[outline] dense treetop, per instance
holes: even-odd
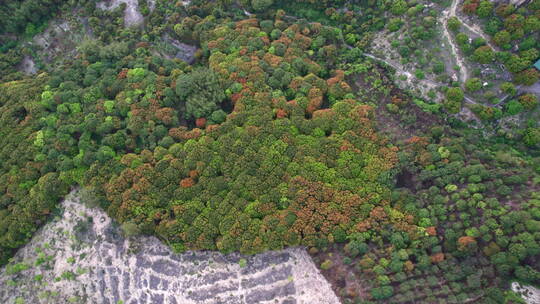
[[[139,1],[146,20],[140,28],[123,28],[121,8],[111,11],[96,10],[94,1],[69,1],[87,21],[93,35],[80,43],[72,56],[42,67],[37,75],[27,77],[16,71],[19,58],[26,55],[22,36],[14,40],[6,37],[28,31],[29,20],[39,25],[58,14],[68,14],[67,9],[54,2],[25,0],[1,4],[1,8],[21,7],[0,22],[3,42],[11,39],[12,45],[2,50],[0,61],[6,68],[1,76],[0,95],[0,263],[5,263],[56,210],[59,201],[72,187],[81,187],[85,203],[103,208],[131,233],[155,234],[177,251],[202,250],[238,251],[247,254],[298,245],[307,246],[346,303],[437,303],[509,303],[516,298],[503,291],[510,279],[540,283],[540,210],[538,145],[540,136],[535,120],[510,135],[502,130],[491,132],[470,128],[453,114],[459,112],[466,97],[482,88],[480,78],[472,77],[462,86],[444,88],[445,103],[431,103],[396,87],[392,73],[364,55],[363,50],[388,17],[411,16],[422,11],[411,1],[372,1],[350,4],[351,10],[338,10],[346,1],[302,2],[289,5],[280,1],[194,1],[191,5],[159,0],[152,12],[145,1]],[[484,120],[536,108],[537,100],[533,94],[521,94],[503,107],[484,107],[472,109]],[[171,47],[164,42],[173,39],[197,46],[193,64],[165,55]],[[435,33],[428,18],[422,27],[407,33],[427,41]],[[492,61],[488,50],[479,46],[473,54],[480,62]],[[509,59],[521,68],[520,60],[539,57],[531,51]],[[27,9],[51,4],[37,16],[27,15]],[[490,10],[482,0],[475,13],[481,17]],[[509,83],[503,89],[509,92],[516,89]],[[365,5],[366,14],[353,9]],[[516,68],[515,78],[526,69]],[[517,27],[510,19],[504,26]],[[466,9],[477,2],[467,0]],[[290,15],[297,7],[299,16]]]

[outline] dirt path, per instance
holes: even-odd
[[[405,75],[409,78],[413,76],[410,72],[406,71],[400,66],[392,61],[380,58],[368,53],[363,53],[363,55],[376,61],[379,61],[384,63],[392,67],[399,73]]]
[[[455,42],[452,38],[448,30],[448,21],[450,17],[455,17],[459,20],[461,24],[471,32],[477,35],[486,41],[486,44],[494,50],[498,52],[498,48],[490,42],[490,37],[484,33],[482,29],[476,24],[470,25],[457,14],[457,8],[460,0],[453,0],[450,9],[443,11],[442,15],[443,31],[444,35],[450,43],[451,48],[460,69],[461,80],[464,82],[468,79],[469,72],[464,62],[464,58],[459,54],[457,46]]]
[[[408,79],[410,79],[414,78],[414,75],[408,71],[404,70],[401,65],[398,64],[390,60],[385,59],[381,58],[369,53],[362,52],[362,56],[363,55],[376,61],[378,61],[384,63],[389,66],[393,68],[400,74],[406,75]],[[430,79],[418,79],[418,81],[433,86],[442,86],[443,84],[429,80]],[[353,46],[346,44],[343,40],[343,42],[349,50],[353,48]]]
[[[473,33],[479,36],[485,40],[487,45],[489,46],[496,51],[499,49],[490,42],[490,37],[485,34],[478,24],[469,25],[465,20],[461,19],[459,15],[457,15],[457,5],[459,2],[459,0],[453,0],[452,7],[451,5],[450,17],[455,16],[460,21],[463,26]]]
[[[453,53],[460,68],[461,79],[464,83],[468,78],[468,71],[463,58],[459,53],[457,47],[451,37],[447,27],[447,22],[450,17],[455,16],[459,0],[453,0],[451,8],[443,12],[442,22],[443,24],[444,34],[450,43]],[[406,70],[399,64],[390,60],[384,59],[376,56],[372,54],[363,52],[362,55],[379,62],[381,62],[395,69],[400,74],[407,76],[408,80],[411,81],[415,79],[421,84],[427,87],[440,87],[448,85],[428,79],[418,79],[410,72]],[[464,97],[464,103],[472,105],[480,104],[466,95]],[[468,112],[466,116],[473,116],[472,112],[464,106],[461,112]],[[342,43],[349,49],[353,49],[354,47],[346,43],[342,36]],[[284,17],[287,17],[297,21],[298,17],[287,15]]]
[[[363,53],[363,55],[376,61],[382,62],[392,67],[399,73],[407,76],[409,80],[413,79],[413,75],[409,72],[403,69],[400,65],[395,63],[391,61],[380,58],[368,53]],[[466,120],[478,120],[469,108],[463,106],[459,114],[460,116]],[[441,87],[446,85],[444,84],[427,79],[418,79],[416,80],[428,87]],[[477,105],[480,104],[465,94],[463,103],[471,105]],[[352,48],[353,46],[347,45],[348,48]]]
[[[477,104],[475,105],[480,104],[469,97],[468,96],[464,96],[464,100],[466,103],[473,104]]]
[[[451,47],[451,51],[456,60],[457,65],[460,69],[460,81],[465,82],[469,77],[470,73],[465,63],[464,57],[459,53],[459,49],[456,43],[452,37],[448,29],[448,21],[450,17],[455,17],[470,31],[486,40],[487,45],[496,50],[498,49],[489,42],[489,37],[476,24],[472,26],[468,24],[457,15],[457,8],[460,0],[453,0],[450,8],[442,12],[441,20],[443,27],[443,34],[448,41]],[[403,69],[400,65],[388,60],[380,58],[368,53],[364,53],[365,56],[381,62],[383,62],[392,67],[400,73],[405,75],[410,78],[413,75],[409,72]],[[427,79],[422,80],[418,79],[419,82],[434,86],[443,86],[444,84]],[[465,95],[465,102],[471,104],[476,104],[478,103]],[[347,44],[347,46],[350,50],[353,47]]]
[[[460,81],[465,82],[468,78],[469,72],[464,62],[463,57],[459,53],[458,48],[455,42],[452,38],[448,30],[448,22],[449,18],[456,16],[457,5],[460,0],[453,0],[452,4],[449,10],[446,10],[442,12],[443,33],[447,40],[449,41],[451,48],[453,54],[456,59],[456,62],[460,69]]]

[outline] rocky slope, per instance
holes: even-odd
[[[0,303],[151,303],[251,303],[339,303],[337,298],[304,249],[295,248],[245,257],[238,254],[225,255],[213,252],[191,252],[176,254],[154,237],[138,237],[130,240],[123,238],[117,225],[101,210],[88,208],[81,204],[77,192],[73,192],[61,205],[62,213],[37,232],[32,241],[19,251],[12,262],[0,270]]]

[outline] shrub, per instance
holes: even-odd
[[[372,297],[376,300],[381,300],[386,299],[392,296],[393,294],[393,288],[390,286],[381,286],[383,287],[379,287],[373,288],[371,289],[371,293]]]
[[[333,266],[333,262],[332,261],[327,259],[328,260],[326,260],[320,265],[321,269],[325,270],[329,270]]]
[[[247,266],[247,260],[243,258],[241,258],[238,263],[240,268],[243,268]]]
[[[140,229],[137,224],[131,221],[129,221],[122,223],[121,228],[121,229],[125,237],[131,237],[139,235],[141,233]]]
[[[461,26],[461,22],[459,20],[456,16],[454,16],[448,19],[448,27],[451,31],[456,32],[458,31]]]
[[[522,104],[516,100],[512,100],[506,104],[506,110],[508,115],[516,115],[520,113],[524,110],[524,108]]]
[[[477,48],[474,52],[473,57],[474,60],[482,64],[488,64],[493,62],[495,58],[495,54],[491,48],[492,47],[486,46],[482,46]]]
[[[475,92],[481,89],[482,87],[482,83],[480,79],[478,78],[469,78],[465,83],[465,87],[467,91],[471,92]]]
[[[538,104],[538,99],[536,95],[532,94],[525,94],[521,96],[518,99],[520,103],[524,108],[528,110],[532,110],[536,108]]]

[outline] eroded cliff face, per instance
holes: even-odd
[[[320,273],[305,250],[301,248],[293,248],[245,257],[238,254],[225,255],[214,252],[191,252],[176,254],[154,237],[140,237],[125,239],[116,225],[102,210],[87,208],[79,202],[78,192],[71,193],[61,205],[62,210],[58,216],[36,233],[31,242],[21,249],[10,264],[0,270],[0,303],[12,303],[25,300],[22,303],[165,303],[314,303],[335,303],[339,302],[328,283]]]
[[[138,8],[138,0],[104,0],[106,1],[99,2],[96,6],[101,9],[108,10],[112,10],[124,3],[126,4],[126,8],[124,14],[124,23],[126,27],[133,26],[137,26],[143,23],[144,19]],[[152,3],[151,8],[156,4]]]
[[[48,64],[53,66],[67,62],[79,54],[78,47],[86,40],[94,40],[96,38],[89,23],[89,18],[80,11],[81,7],[74,7],[71,13],[64,13],[59,17],[52,19],[44,31],[36,35],[30,40],[23,44],[32,51],[24,57],[18,66],[18,70],[28,75],[34,75],[41,69],[46,69]],[[179,59],[191,64],[195,61],[195,54],[198,49],[196,46],[187,44],[172,38],[167,35],[163,35],[163,37],[152,45],[154,54],[171,60],[175,59]],[[123,3],[127,6],[124,11],[124,23],[125,27],[139,27],[143,26],[145,18],[140,12],[137,0],[103,0],[96,3],[97,8],[110,11],[116,9]],[[155,7],[155,0],[152,0],[148,2],[149,11],[153,11]],[[189,5],[190,1],[183,1],[184,5]]]

